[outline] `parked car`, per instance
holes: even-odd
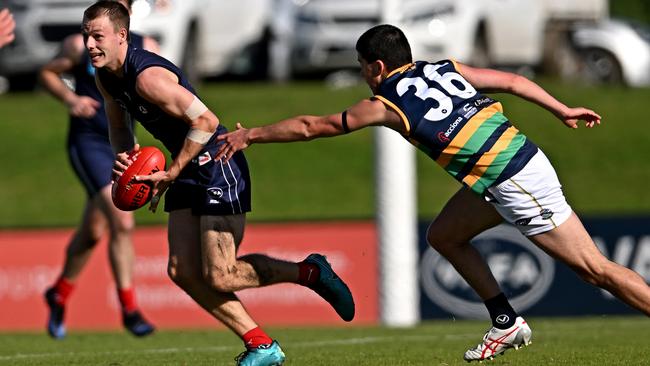
[[[590,24],[577,24],[573,31],[572,40],[580,59],[583,73],[588,79],[603,82],[617,82],[636,87],[650,86],[650,29],[647,25],[626,21],[613,19]]]
[[[251,52],[268,33],[268,22],[271,0],[239,0],[235,2],[228,0],[135,0],[132,5],[132,29],[157,39],[161,46],[161,54],[183,68],[192,79],[224,73],[236,64],[239,72],[249,72],[241,62],[242,54],[254,57]],[[79,32],[83,12],[94,0],[0,0],[0,8],[7,7],[12,11],[17,24],[15,41],[0,51],[0,74],[14,80],[35,82],[35,72],[55,55],[63,39],[71,34]]]
[[[596,20],[607,16],[607,0],[575,0],[570,2],[557,0],[520,1],[512,0],[401,0],[395,10],[394,18],[409,39],[412,47],[414,58],[432,60],[444,58],[452,58],[479,66],[535,66],[541,63],[544,53],[545,39],[549,24],[555,22],[567,23],[577,20]],[[294,6],[282,6],[283,12],[291,12],[290,16],[273,16],[283,22],[282,26],[272,28],[283,31],[274,33],[273,44],[285,43],[280,49],[288,49],[289,68],[293,74],[317,71],[333,71],[343,68],[356,68],[355,41],[364,31],[382,21],[382,8],[386,2],[379,0],[275,0]]]

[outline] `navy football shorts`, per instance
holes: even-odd
[[[68,137],[68,154],[69,160],[77,176],[83,185],[89,197],[93,197],[96,194],[104,187],[110,184],[113,164],[115,159],[115,154],[114,154],[107,136],[102,136],[98,134],[85,133],[83,134],[70,134]]]
[[[233,215],[251,211],[251,186],[248,166],[243,153],[238,151],[228,162],[216,161],[213,158],[218,146],[211,146],[191,161],[183,170],[179,176],[168,189],[165,198],[165,211],[169,212],[180,209],[191,208],[194,215]]]

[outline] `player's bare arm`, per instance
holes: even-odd
[[[189,125],[190,130],[179,153],[166,170],[151,175],[135,177],[139,180],[148,180],[154,183],[153,197],[150,209],[155,211],[159,198],[175,178],[179,175],[181,171],[193,158],[197,156],[203,147],[216,130],[219,122],[217,117],[200,102],[197,97],[179,84],[177,76],[168,70],[161,67],[151,67],[144,70],[138,77],[136,83],[136,89],[139,95],[160,107],[168,115],[184,120]]]
[[[462,64],[458,64],[462,75],[466,79],[476,88],[484,91],[503,92],[509,93],[515,95],[539,105],[552,113],[565,124],[568,128],[577,128],[579,120],[584,120],[586,127],[591,128],[599,124],[601,119],[600,115],[589,109],[581,107],[573,108],[568,107],[559,101],[534,82],[521,75],[490,69],[475,68]]]
[[[365,99],[345,110],[345,112],[322,116],[303,115],[290,118],[268,125],[246,129],[239,122],[235,131],[216,137],[224,142],[214,159],[230,159],[235,152],[242,150],[254,143],[262,143],[308,141],[316,138],[336,136],[371,126],[383,125],[401,131],[403,130],[403,125],[397,113],[389,109],[380,101],[373,99]]]
[[[121,176],[122,172],[132,163],[128,158],[128,151],[136,151],[140,148],[135,142],[135,138],[129,123],[130,116],[119,105],[106,91],[102,85],[98,77],[95,78],[98,89],[104,98],[104,103],[109,125],[109,138],[112,148],[116,155],[116,159],[113,168],[113,172],[114,176]]]
[[[75,66],[79,64],[84,54],[85,50],[82,36],[78,34],[67,37],[63,42],[60,53],[41,68],[39,75],[42,85],[55,97],[67,106],[71,115],[75,117],[86,118],[92,118],[96,113],[101,104],[89,96],[79,96],[65,84],[61,78],[62,74],[72,71]]]

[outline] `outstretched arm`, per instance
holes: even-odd
[[[598,114],[591,110],[583,107],[571,108],[562,103],[552,96],[537,84],[521,75],[512,73],[489,69],[476,68],[462,64],[458,64],[462,75],[471,84],[478,89],[495,92],[504,92],[516,95],[531,102],[535,103],[551,112],[569,128],[577,128],[579,120],[584,120],[586,127],[591,128],[600,123],[601,118]]]
[[[342,113],[320,116],[305,115],[292,117],[275,123],[249,129],[244,128],[241,124],[237,123],[237,130],[217,137],[219,141],[224,141],[214,160],[224,159],[229,160],[235,152],[242,150],[255,143],[307,141],[322,137],[332,137],[375,125],[383,125],[401,132],[405,131],[403,125],[397,113],[389,109],[379,100],[371,99],[365,99],[352,106]]]

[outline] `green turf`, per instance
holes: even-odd
[[[603,115],[603,125],[593,130],[569,130],[543,109],[512,96],[497,95],[503,101],[506,115],[530,138],[542,147],[556,167],[570,202],[578,212],[589,214],[625,214],[648,213],[650,198],[646,184],[650,181],[649,156],[650,130],[647,126],[647,104],[650,99],[650,89],[631,89],[619,87],[582,86],[543,80],[542,85],[568,104],[589,106]],[[373,148],[373,131],[369,129],[349,135],[304,143],[255,145],[246,151],[252,171],[253,211],[249,218],[254,221],[346,219],[369,219],[374,217]],[[44,93],[5,94],[0,97],[0,151],[3,161],[0,183],[0,227],[69,226],[77,223],[86,196],[70,169],[64,149],[67,121],[64,107]],[[369,95],[367,88],[362,86],[334,91],[317,82],[301,82],[282,85],[259,83],[215,83],[203,85],[199,93],[229,129],[239,120],[249,126],[271,122],[290,115],[336,113],[355,101]],[[434,216],[459,185],[423,154],[418,152],[418,214],[426,219]],[[163,223],[167,215],[140,210],[136,217],[140,224]],[[154,144],[150,136],[139,127],[141,144]]]
[[[279,340],[287,356],[287,365],[332,366],[466,365],[461,356],[467,348],[479,342],[487,325],[484,321],[443,321],[430,321],[411,329],[392,329],[373,327],[268,329],[271,335]],[[22,333],[0,333],[0,365],[234,365],[233,359],[242,349],[240,341],[224,330],[207,331],[187,330],[183,331],[162,331],[147,339],[135,339],[121,332],[107,333],[71,332],[64,341],[52,341],[45,334]],[[529,319],[533,332],[533,345],[518,351],[512,350],[488,364],[501,365],[647,365],[650,334],[650,319],[635,317],[591,317],[581,318]]]

